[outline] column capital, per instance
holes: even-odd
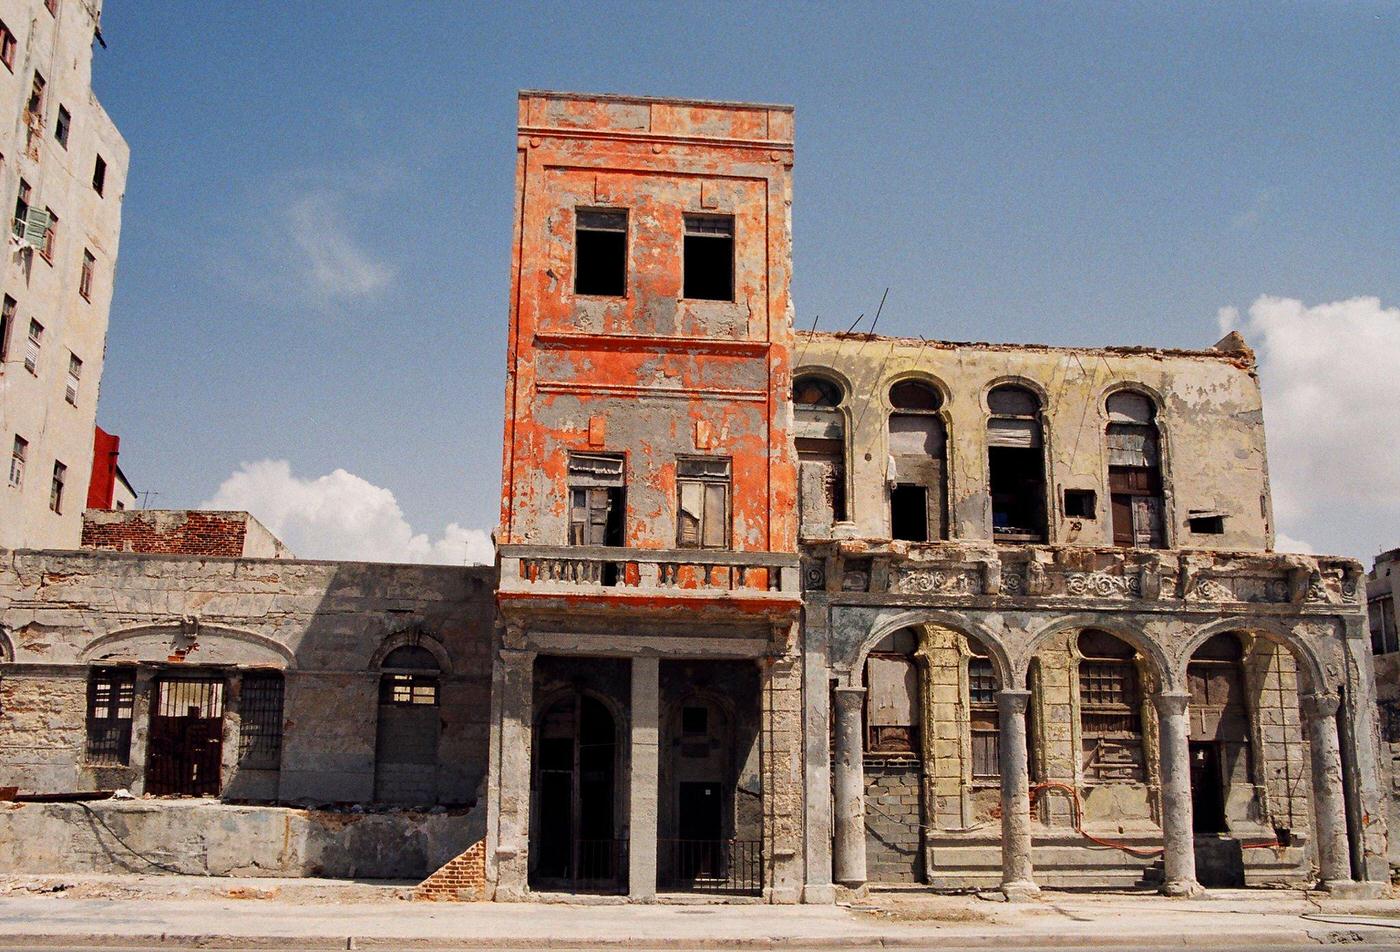
[[[866,692],[866,688],[862,686],[838,686],[833,689],[837,709],[849,711],[858,708],[863,705]]]
[[[1339,709],[1340,699],[1338,694],[1331,692],[1313,692],[1302,695],[1299,700],[1302,713],[1305,719],[1315,720],[1335,717]]]
[[[1028,708],[1032,692],[1025,689],[1018,689],[1004,688],[995,693],[999,708],[1013,715],[1023,714]]]
[[[1152,699],[1159,716],[1173,716],[1185,714],[1190,702],[1190,693],[1185,691],[1173,691],[1163,690],[1152,695]]]

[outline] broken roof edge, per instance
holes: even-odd
[[[520,100],[532,97],[563,98],[612,102],[681,105],[743,109],[757,109],[795,112],[795,106],[790,104],[678,97],[664,97],[615,93],[597,93],[572,90],[522,89],[517,92]]]
[[[1255,355],[1237,332],[1232,332],[1212,347],[1200,349],[1151,347],[1142,345],[1072,346],[1051,344],[978,341],[954,341],[931,338],[878,335],[855,332],[796,330],[797,338],[824,338],[837,341],[851,340],[860,342],[885,341],[920,347],[931,347],[942,350],[968,348],[996,351],[1014,351],[1050,353],[1106,353],[1136,356],[1154,356],[1215,359],[1240,364],[1252,370],[1255,365]]]

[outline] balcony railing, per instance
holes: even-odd
[[[564,593],[617,591],[622,593],[766,596],[778,595],[795,596],[800,592],[799,558],[793,554],[707,550],[652,550],[618,547],[501,545],[501,592]]]
[[[1013,546],[966,543],[905,544],[866,540],[849,540],[804,546],[803,589],[810,590],[930,597],[984,597],[1102,601],[1174,601],[1190,603],[1228,603],[1362,606],[1362,567],[1353,560],[1282,553],[1246,553],[1027,545]]]

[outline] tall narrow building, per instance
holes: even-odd
[[[0,306],[0,448],[8,457],[0,499],[0,548],[77,548],[92,465],[96,412],[115,268],[129,149],[90,88],[93,47],[99,31],[101,0],[2,0],[0,8],[0,200],[14,202],[11,228],[3,250],[3,302]]]

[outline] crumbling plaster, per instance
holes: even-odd
[[[1161,444],[1168,548],[1243,551],[1270,549],[1274,538],[1260,393],[1251,352],[1231,343],[1227,351],[1175,351],[1134,348],[1059,348],[799,332],[796,341],[800,363],[793,373],[825,376],[842,386],[848,461],[849,528],[837,530],[858,537],[889,537],[887,398],[891,385],[910,378],[928,382],[943,395],[942,417],[948,436],[948,501],[951,539],[991,540],[992,532],[987,470],[987,391],[1000,384],[1017,383],[1039,394],[1046,461],[1047,508],[1051,544],[1112,545],[1109,505],[1105,399],[1117,389],[1131,388],[1150,397],[1156,406]],[[1064,516],[1063,490],[1088,488],[1097,492],[1097,518],[1090,520]],[[1224,515],[1224,534],[1210,535],[1189,532],[1186,521],[1193,510]]]

